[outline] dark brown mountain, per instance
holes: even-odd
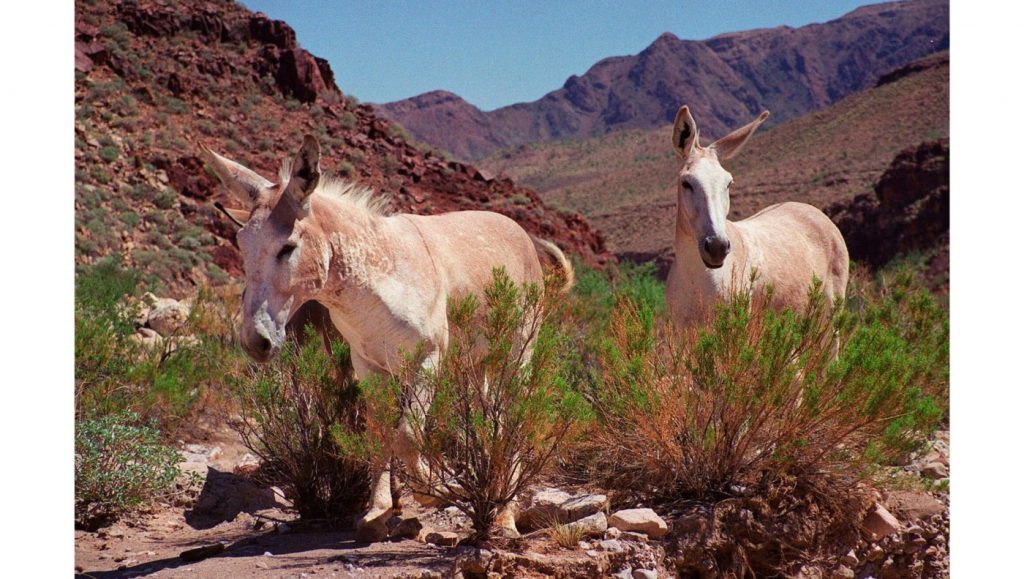
[[[532,190],[517,186],[508,177],[494,178],[469,165],[445,159],[408,141],[401,129],[339,90],[327,62],[302,49],[289,25],[230,2],[127,0],[119,2],[81,2],[76,5],[75,44],[75,158],[76,264],[88,264],[113,254],[170,287],[224,282],[240,272],[240,259],[234,244],[234,229],[212,204],[226,194],[197,157],[199,140],[269,177],[276,176],[280,161],[293,155],[305,132],[317,135],[324,151],[324,169],[371,186],[390,198],[394,210],[427,214],[463,209],[490,209],[513,217],[530,232],[549,239],[594,265],[608,259],[601,236],[577,213],[558,212],[547,207]]]
[[[659,127],[671,121],[681,103],[703,112],[702,129],[718,134],[748,121],[765,108],[772,110],[769,126],[827,106],[852,93],[873,86],[883,74],[923,56],[949,48],[949,0],[908,0],[862,7],[833,21],[796,28],[782,27],[725,34],[701,41],[682,40],[666,32],[638,55],[607,58],[598,62],[582,76],[570,76],[563,87],[533,102],[516,104],[485,113],[452,93],[437,91],[376,107],[379,112],[401,124],[415,138],[448,151],[461,159],[479,159],[498,149],[542,141],[596,136],[622,129]]]

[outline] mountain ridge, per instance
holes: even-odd
[[[375,106],[376,111],[402,125],[414,138],[445,150],[459,158],[477,160],[501,148],[559,139],[592,137],[622,129],[652,128],[670,121],[681,103],[710,112],[704,128],[717,134],[765,108],[773,110],[772,125],[814,110],[873,85],[880,75],[923,56],[949,48],[949,9],[947,0],[908,0],[863,6],[829,22],[810,24],[796,28],[785,26],[724,33],[704,40],[684,40],[666,31],[636,55],[610,56],[596,62],[582,75],[570,75],[562,86],[534,101],[513,104],[486,112],[448,91],[432,91],[411,98]],[[441,93],[459,98],[439,100],[433,96]]]
[[[915,61],[882,76],[877,86],[853,94],[827,107],[756,132],[739,156],[724,165],[734,176],[730,219],[743,219],[771,204],[785,200],[807,202],[822,209],[867,193],[898,152],[910,146],[949,137],[949,52],[940,52]],[[608,248],[621,258],[642,261],[653,259],[665,264],[670,259],[674,225],[676,158],[670,145],[671,123],[652,129],[629,129],[595,137],[524,145],[499,151],[479,161],[480,165],[495,174],[505,174],[537,191],[548,205],[584,214],[605,236]],[[705,145],[719,135],[704,129],[705,110],[692,109]]]

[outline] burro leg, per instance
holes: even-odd
[[[370,509],[356,523],[356,540],[362,542],[378,542],[387,539],[388,535],[387,523],[393,513],[393,509],[391,489],[391,475],[389,467],[385,466],[374,474],[370,500]]]
[[[409,396],[396,429],[391,445],[394,453],[404,462],[411,477],[417,483],[413,485],[413,498],[423,506],[435,507],[440,505],[444,502],[435,495],[439,495],[441,490],[435,481],[438,473],[432,473],[427,463],[419,453],[416,440],[417,436],[416,430],[422,426],[433,397],[433,392],[425,378],[428,373],[434,371],[439,361],[439,354],[436,350],[425,357],[414,383],[410,385]],[[418,483],[426,483],[430,489],[430,494],[420,491],[426,490]]]
[[[371,472],[372,485],[368,511],[356,522],[356,540],[362,542],[379,542],[387,539],[388,535],[387,523],[393,513],[393,506],[391,488],[391,474],[388,461],[384,461]],[[374,366],[353,353],[352,359],[355,376],[359,379],[366,379],[377,372]]]

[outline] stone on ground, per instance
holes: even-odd
[[[875,508],[868,512],[862,523],[862,527],[871,539],[875,541],[899,531],[900,527],[899,521],[883,506],[878,503]]]
[[[572,497],[567,492],[551,488],[547,488],[537,491],[530,500],[527,507],[519,512],[516,523],[520,528],[533,529],[544,527],[556,521],[559,515],[559,507]]]
[[[588,494],[566,500],[558,508],[558,512],[559,520],[568,522],[577,521],[585,517],[588,517],[603,510],[608,503],[608,496],[601,494]]]
[[[582,536],[594,536],[603,535],[608,528],[607,516],[603,512],[599,512],[582,518],[566,525],[569,527],[580,530]]]
[[[650,508],[638,508],[634,509],[627,509],[618,511],[611,516],[608,521],[609,526],[617,528],[623,531],[631,531],[642,532],[653,538],[659,538],[665,536],[668,532],[667,523]]]
[[[432,531],[425,535],[424,540],[426,543],[441,546],[456,546],[459,540],[459,536],[457,533],[446,531]]]

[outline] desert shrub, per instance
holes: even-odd
[[[600,425],[591,435],[595,472],[613,487],[664,500],[731,495],[738,489],[764,489],[789,478],[814,478],[829,473],[856,475],[872,462],[893,460],[904,454],[942,419],[948,395],[948,326],[926,291],[889,295],[857,311],[827,305],[819,285],[812,290],[805,310],[778,312],[766,306],[770,293],[743,293],[716,307],[710,324],[679,333],[658,322],[650,308],[622,298],[612,314],[609,336],[604,340],[592,394]]]
[[[243,357],[233,333],[229,310],[212,301],[206,292],[200,293],[192,307],[190,315],[179,335],[190,335],[193,339],[165,339],[160,347],[147,347],[131,339],[134,330],[134,297],[142,288],[142,275],[137,271],[123,267],[116,259],[107,259],[94,266],[82,267],[76,277],[75,315],[75,406],[77,419],[89,419],[126,411],[131,411],[156,424],[165,432],[172,433],[191,416],[199,402],[216,402],[224,389],[224,376],[241,363]]]
[[[184,101],[175,97],[168,96],[164,98],[162,104],[164,109],[173,114],[188,114],[190,111],[189,105]]]
[[[391,124],[388,128],[388,135],[406,141],[410,139],[409,135],[401,125],[395,124]]]
[[[170,209],[178,202],[178,194],[172,187],[168,187],[157,192],[153,198],[153,201],[156,206],[161,209]]]
[[[420,370],[420,355],[411,355],[400,371],[390,381],[365,381],[360,388],[368,406],[366,432],[362,434],[341,428],[334,430],[340,446],[350,454],[372,454],[381,450],[377,442],[390,435],[398,421],[403,399],[419,411],[407,416],[413,432],[413,445],[423,458],[425,471],[407,473],[407,481],[413,491],[438,498],[461,509],[472,520],[475,542],[489,539],[498,513],[526,486],[530,484],[557,453],[587,410],[586,403],[565,377],[562,365],[562,338],[552,325],[541,324],[541,310],[552,307],[551,300],[535,285],[517,287],[503,269],[495,269],[493,281],[480,299],[473,295],[449,303],[449,345],[433,370]],[[532,339],[532,356],[526,360]]]
[[[665,311],[665,283],[657,278],[654,265],[649,263],[637,264],[630,262],[622,262],[616,268],[603,271],[576,264],[577,282],[573,291],[578,314],[587,322],[607,321],[617,301],[624,297],[651,310],[654,315],[662,315]]]
[[[386,153],[385,153],[381,159],[381,169],[385,176],[391,176],[395,174],[401,166],[401,162],[391,155]]]
[[[120,413],[77,422],[75,434],[75,522],[77,527],[94,529],[119,517],[142,509],[173,492],[174,483],[180,472],[177,466],[181,459],[177,452],[162,444],[160,433],[152,427],[139,425],[139,416],[129,413]]]
[[[364,151],[360,149],[354,149],[349,152],[349,158],[352,163],[356,166],[364,166],[366,159],[366,155]]]
[[[338,167],[338,171],[339,175],[346,177],[353,176],[355,168],[351,162],[347,161],[342,161]]]
[[[358,390],[352,377],[348,346],[338,342],[332,343],[329,354],[313,329],[309,326],[305,345],[288,342],[278,357],[270,364],[251,367],[247,376],[235,382],[233,387],[242,418],[232,424],[251,451],[262,459],[261,475],[274,484],[282,485],[302,517],[339,520],[361,508],[368,496],[369,481],[366,463],[339,456],[330,433],[332,426],[358,431],[361,418]]]
[[[137,212],[133,211],[128,211],[123,213],[119,216],[121,220],[128,228],[133,229],[139,226],[141,222],[141,218]]]
[[[100,158],[107,163],[110,163],[118,159],[119,154],[119,149],[115,146],[109,145],[101,148],[99,152]]]
[[[338,118],[338,122],[340,126],[344,129],[348,130],[352,130],[356,128],[358,124],[358,120],[355,114],[349,111],[344,111]]]
[[[111,178],[110,174],[105,170],[101,168],[93,168],[90,174],[93,179],[98,182],[102,184],[107,184],[110,182]]]
[[[590,391],[597,419],[574,463],[579,469],[616,491],[620,500],[632,498],[675,505],[684,512],[673,545],[680,575],[711,570],[718,575],[791,576],[804,564],[843,552],[858,542],[856,523],[871,499],[857,483],[885,464],[905,456],[944,418],[948,402],[948,318],[928,292],[890,287],[888,292],[867,291],[858,299],[831,309],[817,285],[805,310],[779,312],[766,306],[771,295],[743,293],[717,307],[705,326],[679,331],[653,313],[650,306],[621,297],[612,312],[608,332],[601,341]]]

